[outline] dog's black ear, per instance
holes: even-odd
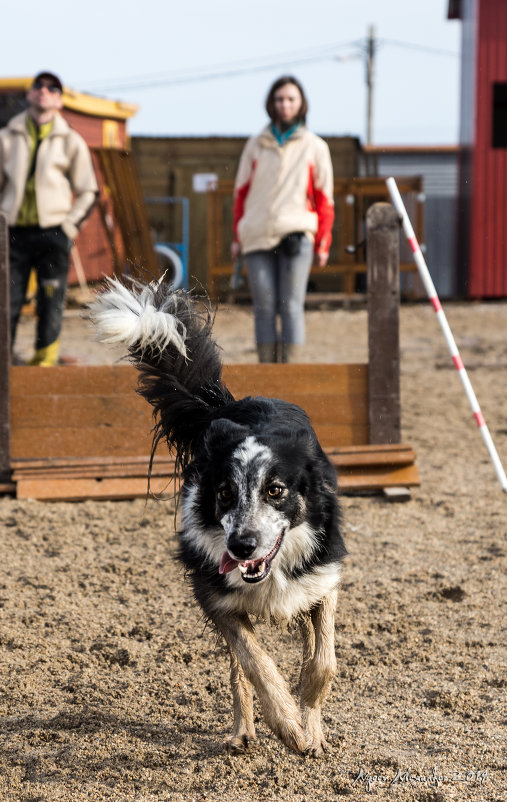
[[[224,418],[220,418],[211,422],[205,437],[204,445],[206,450],[209,454],[217,449],[218,447],[228,445],[232,442],[238,442],[247,437],[250,430],[246,427]]]
[[[313,456],[318,445],[317,439],[312,429],[309,426],[296,428],[292,427],[280,427],[277,433],[292,448],[296,448],[302,457],[305,454]]]
[[[306,427],[297,429],[295,433],[296,442],[297,442],[299,446],[307,449],[313,451],[317,442],[316,437],[312,429]]]

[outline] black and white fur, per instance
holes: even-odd
[[[285,744],[297,751],[321,755],[326,746],[320,723],[320,709],[335,670],[334,619],[341,561],[346,551],[339,531],[339,513],[335,472],[326,457],[303,409],[278,399],[248,397],[236,402],[223,382],[219,350],[212,338],[210,313],[199,311],[188,293],[173,291],[162,281],[143,286],[133,282],[129,289],[113,278],[91,306],[91,316],[104,342],[125,344],[140,373],[140,392],[153,407],[156,421],[153,450],[163,438],[174,453],[183,477],[181,502],[182,526],[179,536],[180,558],[190,576],[197,601],[225,640],[230,652],[234,723],[228,751],[242,752],[255,737],[253,718],[253,687],[261,704],[266,722]],[[284,624],[296,619],[303,634],[303,657],[297,705],[270,657],[262,650],[254,633],[251,616]]]

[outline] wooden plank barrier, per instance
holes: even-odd
[[[128,498],[147,495],[147,478],[153,422],[150,406],[135,392],[139,373],[130,365],[101,366],[11,367],[7,374],[10,385],[10,416],[9,420],[11,481],[19,498],[62,500]],[[352,364],[224,365],[224,379],[236,399],[250,395],[279,396],[306,409],[319,438],[339,474],[339,484],[343,492],[379,490],[420,484],[413,447],[400,443],[399,362],[397,351],[397,316],[386,322],[386,309],[392,316],[393,286],[397,287],[396,249],[387,249],[394,263],[382,269],[382,246],[371,246],[372,285],[368,295],[370,346],[376,364]],[[175,493],[174,459],[161,443],[153,466],[151,489],[157,496]],[[398,237],[396,214],[390,205],[381,203],[382,208],[366,220],[372,236],[384,241],[386,225]],[[390,350],[384,353],[383,342]]]
[[[28,367],[12,367],[11,372],[11,448],[13,475],[18,498],[60,499],[97,498],[126,498],[146,495],[148,465],[153,421],[149,405],[136,393],[137,371],[131,365],[86,367],[68,366],[45,370]],[[373,447],[368,444],[368,372],[366,364],[345,365],[229,365],[224,367],[224,378],[235,397],[244,397],[254,386],[256,394],[283,398],[302,406],[309,414],[319,439],[339,473],[342,490],[369,490],[396,485],[418,484],[412,447],[398,444],[383,444]],[[154,494],[172,493],[174,489],[174,461],[162,444],[154,464],[152,487]]]

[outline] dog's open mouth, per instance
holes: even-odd
[[[272,550],[264,557],[248,561],[238,561],[231,557],[226,550],[222,556],[219,569],[220,574],[228,573],[238,567],[243,581],[250,583],[255,583],[264,580],[270,572],[272,559],[277,555],[283,539],[284,531],[279,536]]]

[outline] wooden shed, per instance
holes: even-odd
[[[181,207],[166,200],[187,199],[189,208],[189,270],[190,286],[204,286],[214,299],[231,297],[230,281],[234,267],[230,255],[232,232],[233,183],[241,153],[247,141],[246,137],[139,137],[132,137],[131,147],[138,169],[143,195],[150,201],[147,208],[149,223],[157,242],[178,242],[183,228]],[[362,149],[358,139],[350,136],[325,138],[330,150],[335,180],[335,218],[329,264],[326,268],[313,267],[309,285],[315,297],[322,293],[337,292],[349,297],[357,291],[364,292],[364,284],[359,278],[365,273],[364,230],[366,211],[373,203],[389,199],[385,181],[374,177],[361,177]],[[417,199],[423,189],[420,176],[408,177],[404,175],[402,191],[410,195],[406,199],[413,213],[418,236],[422,236],[423,210]],[[416,269],[411,252],[408,248],[400,266],[407,279],[408,294],[414,295]],[[242,296],[241,291],[233,296]]]
[[[129,250],[126,230],[128,226],[126,210],[121,207],[121,197],[115,197],[116,176],[121,173],[120,182],[128,199],[132,200],[133,191],[128,191],[129,175],[135,174],[135,166],[126,152],[128,143],[127,122],[137,112],[137,106],[78,92],[65,86],[62,97],[63,105],[62,116],[86,141],[91,151],[100,191],[99,199],[77,238],[72,254],[69,283],[77,283],[80,268],[88,281],[97,280],[116,271],[121,272]],[[33,81],[33,77],[0,79],[0,127],[5,126],[11,117],[27,108],[26,94]],[[144,240],[149,229],[147,221],[143,229]],[[131,235],[135,235],[139,227],[137,222]],[[143,248],[148,250],[148,261],[151,256],[151,247]]]
[[[210,269],[208,231],[208,199],[205,191],[197,185],[196,179],[200,176],[215,175],[218,183],[232,181],[235,176],[240,156],[246,142],[246,137],[139,137],[132,137],[131,147],[138,169],[144,196],[154,198],[167,196],[188,198],[190,210],[189,272],[192,285],[196,282],[208,287]],[[325,137],[330,149],[335,177],[352,179],[359,174],[361,150],[359,141],[353,137]],[[151,228],[155,233],[157,241],[179,241],[182,229],[181,208],[161,202],[150,203],[147,210]],[[225,255],[228,259],[230,240],[232,233],[232,196],[224,212],[224,225],[230,237],[223,237]]]
[[[471,298],[499,298],[507,296],[507,235],[506,212],[507,162],[507,3],[503,0],[449,0],[448,17],[462,21],[462,47],[459,200],[458,227],[458,273],[461,295]]]

